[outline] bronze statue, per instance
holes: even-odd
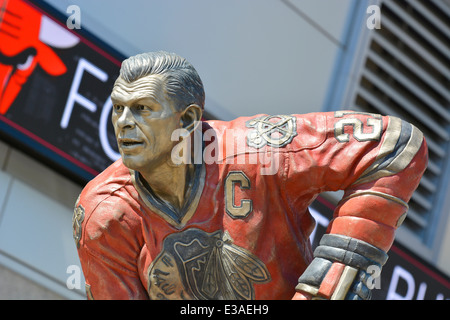
[[[199,76],[190,63],[177,55],[164,52],[139,54],[124,61],[111,94],[113,105],[112,118],[121,158],[86,185],[76,203],[74,218],[74,235],[85,277],[88,298],[99,299],[370,299],[369,267],[383,267],[396,230],[404,219],[410,199],[427,165],[427,148],[421,132],[410,124],[395,117],[348,111],[341,111],[300,115],[260,115],[238,118],[232,121],[202,121],[204,90]],[[312,251],[309,236],[315,224],[307,208],[320,192],[345,190],[345,195],[337,207],[334,218],[316,250]]]

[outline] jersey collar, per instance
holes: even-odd
[[[202,194],[205,183],[206,169],[204,163],[195,165],[194,182],[193,186],[183,208],[179,210],[176,209],[168,203],[159,199],[153,193],[153,192],[144,186],[141,176],[138,171],[130,170],[132,182],[138,192],[139,195],[147,206],[154,212],[173,226],[179,229],[183,228],[192,217],[196,211]]]

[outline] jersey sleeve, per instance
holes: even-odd
[[[306,295],[323,298],[364,299],[370,297],[370,290],[367,290],[368,268],[373,265],[381,268],[386,261],[388,252],[394,240],[396,230],[404,219],[408,209],[408,203],[426,168],[428,158],[427,147],[423,135],[416,127],[396,117],[343,111],[332,113],[326,113],[325,138],[320,146],[303,151],[303,155],[291,158],[290,171],[288,171],[288,183],[293,190],[301,177],[293,168],[303,168],[306,159],[312,171],[302,176],[311,183],[310,188],[317,192],[344,190],[344,194],[335,211],[326,233],[314,253],[314,260],[300,278],[297,291]]]
[[[137,264],[143,241],[142,236],[137,231],[140,227],[139,220],[129,204],[118,196],[110,195],[98,203],[87,197],[83,197],[83,193],[77,202],[74,214],[74,235],[86,283],[86,292],[88,299],[103,300],[112,300],[148,299],[148,296],[139,276]]]

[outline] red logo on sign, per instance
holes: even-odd
[[[46,72],[52,76],[58,76],[64,74],[67,69],[65,65],[52,48],[68,48],[74,46],[79,42],[79,38],[22,0],[0,0],[0,114],[5,114],[8,110],[23,86],[38,64]]]

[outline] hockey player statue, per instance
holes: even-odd
[[[396,117],[348,111],[325,112],[300,115],[259,115],[227,121],[201,121],[205,98],[202,82],[191,64],[177,54],[154,52],[133,56],[124,61],[112,91],[112,119],[121,158],[87,184],[77,200],[73,221],[75,240],[85,278],[88,299],[370,299],[371,293],[368,284],[370,266],[382,267],[393,242],[395,231],[406,215],[409,199],[418,185],[427,163],[427,147],[422,133],[412,125]],[[320,192],[345,190],[319,246],[313,252],[309,239],[315,223],[307,208]]]

